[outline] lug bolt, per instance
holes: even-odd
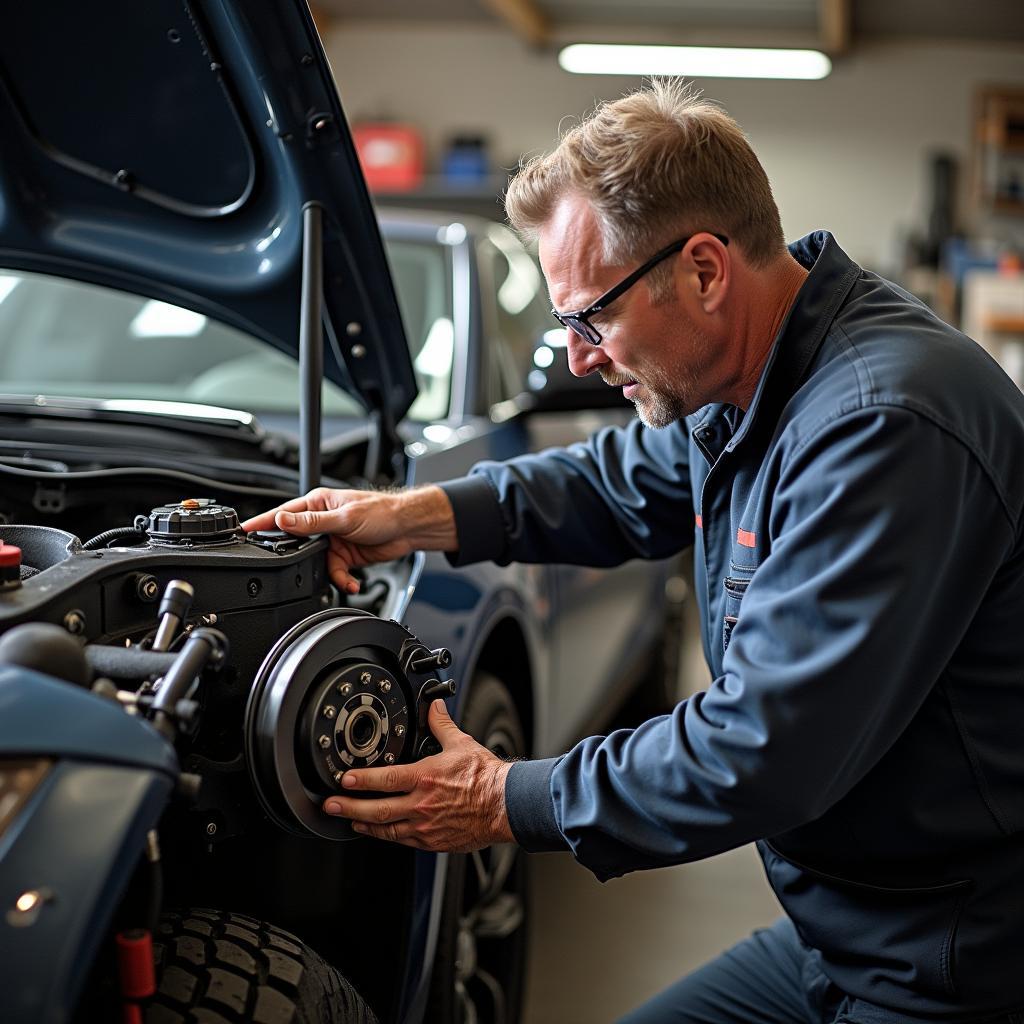
[[[360,677],[360,682],[364,685],[369,685],[371,682],[371,674],[368,672],[363,672]]]
[[[391,683],[386,679],[381,679],[378,684],[379,688],[381,692],[386,693],[390,692],[391,688]]]
[[[322,749],[326,749],[330,747],[331,743],[330,738],[326,735],[321,735],[318,740],[319,745]]]
[[[66,630],[73,635],[78,635],[84,632],[85,628],[85,616],[79,609],[73,609],[64,616],[63,623]]]
[[[347,697],[352,694],[353,689],[352,685],[349,683],[344,683],[338,687],[338,691],[343,697]]]
[[[393,764],[395,761],[395,754],[388,752],[390,753],[385,754],[384,760],[386,764]]]
[[[405,726],[401,724],[395,725],[395,733],[399,738],[403,737],[406,731]]]
[[[328,719],[334,719],[336,715],[336,708],[331,705],[326,705],[322,710],[323,715]]]

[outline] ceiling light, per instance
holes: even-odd
[[[811,50],[605,44],[580,44],[566,46],[559,54],[559,64],[566,71],[581,74],[657,75],[673,76],[816,80],[826,77],[831,72],[831,62],[825,54]]]

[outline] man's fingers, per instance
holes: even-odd
[[[416,771],[414,765],[383,768],[373,768],[357,769],[346,771],[342,781],[346,789],[355,789],[389,793],[394,792],[408,792],[413,789],[416,783]]]
[[[467,735],[461,731],[451,718],[443,699],[438,698],[433,701],[428,711],[428,724],[432,733],[441,745],[443,749],[447,749],[451,743]]]
[[[330,797],[325,801],[324,809],[328,814],[347,818],[354,821],[380,825],[391,824],[409,819],[411,812],[411,800],[403,796],[395,800],[381,799],[371,800],[341,797]]]
[[[400,822],[392,824],[375,826],[366,824],[354,824],[353,829],[360,834],[422,850],[427,850],[431,848],[420,840],[413,830],[410,824],[406,822]]]
[[[309,507],[311,495],[316,492],[311,492],[311,494],[295,498],[247,520],[240,525],[245,532],[274,529],[278,514],[282,512],[296,513],[305,511]]]

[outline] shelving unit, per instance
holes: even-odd
[[[378,206],[387,207],[416,208],[470,214],[498,221],[505,219],[502,198],[508,183],[508,176],[504,174],[494,174],[483,180],[463,183],[451,180],[440,175],[427,175],[419,187],[408,191],[375,191],[372,198]]]
[[[985,87],[978,94],[975,122],[975,200],[981,213],[991,215],[1024,216],[1024,90],[995,87]]]

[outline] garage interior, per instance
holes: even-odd
[[[499,345],[500,340],[478,326],[486,317],[477,309],[464,320],[473,325],[482,340],[501,350],[490,363],[481,360],[487,371],[477,375],[483,379],[478,406],[457,407],[453,380],[470,367],[477,374],[476,356],[453,357],[454,323],[460,315],[445,305],[457,288],[451,281],[455,276],[424,262],[410,265],[409,277],[418,280],[414,275],[422,270],[422,280],[437,286],[431,296],[424,287],[420,311],[425,328],[417,346],[407,353],[404,332],[412,340],[407,318],[403,329],[401,316],[408,314],[397,287],[392,295],[389,273],[397,283],[403,272],[399,260],[404,252],[407,258],[427,238],[440,249],[467,244],[467,235],[478,236],[496,257],[503,251],[501,238],[510,238],[508,230],[481,224],[504,224],[503,194],[523,159],[551,151],[562,132],[603,101],[612,100],[639,87],[657,73],[682,77],[738,120],[767,172],[781,215],[786,239],[794,240],[823,228],[835,235],[836,240],[857,264],[901,286],[920,299],[945,321],[975,339],[1001,366],[1018,389],[1024,391],[1024,0],[307,0],[335,80],[375,212],[365,211],[377,264],[360,265],[349,280],[360,286],[359,274],[365,272],[368,281],[376,272],[376,285],[384,288],[359,301],[385,298],[401,351],[416,358],[409,361],[409,389],[414,361],[419,390],[405,408],[421,403],[418,409],[423,415],[411,416],[423,435],[412,441],[395,431],[390,463],[374,432],[383,424],[394,431],[397,418],[377,408],[368,419],[372,430],[350,433],[345,443],[353,443],[351,457],[346,460],[340,443],[331,453],[342,470],[325,479],[344,480],[344,486],[366,487],[383,492],[402,490],[403,478],[398,475],[402,457],[427,464],[436,476],[408,474],[407,479],[421,486],[461,475],[464,468],[457,462],[472,441],[475,458],[498,458],[467,426],[471,413],[491,427],[530,413],[537,395],[526,391],[493,402],[489,388],[499,373],[496,367],[514,346]],[[567,853],[542,853],[527,857],[530,896],[525,996],[521,1024],[608,1024],[748,935],[751,931],[771,925],[783,912],[765,876],[765,870],[753,845],[690,864],[652,871],[636,871],[603,884]],[[358,883],[358,869],[344,878],[323,868],[325,862],[310,854],[309,870],[295,870],[276,847],[259,851],[271,870],[283,877],[289,872],[307,884],[310,878],[318,879],[298,909],[323,927],[322,935],[336,930],[335,901],[356,900],[364,921],[373,922],[368,933],[386,949],[396,936],[404,943],[406,923],[387,932],[382,906],[398,920],[411,907],[414,880],[417,892],[430,899],[444,893],[451,864],[465,865],[472,862],[440,860],[437,879],[425,872],[421,879],[421,853],[373,841],[346,844],[356,866],[386,874],[389,888],[382,891]],[[190,379],[186,398],[195,403],[217,402],[228,415],[248,401],[269,403],[261,411],[260,421],[284,435],[296,424],[306,423],[291,406],[275,405],[286,390],[298,394],[298,360],[287,361],[282,353],[268,350],[257,357],[241,349],[225,366],[236,369],[236,374],[220,375],[221,365],[212,356],[205,385],[200,377]],[[229,513],[235,517],[225,535],[244,538],[243,530],[256,530],[257,556],[268,559],[270,550],[284,559],[292,557],[287,546],[299,536],[289,537],[274,528],[240,527],[233,507],[204,506],[215,499],[177,498],[179,505],[164,505],[164,496],[132,509],[137,513],[134,527],[123,524],[132,520],[114,503],[114,498],[97,489],[89,492],[91,504],[105,515],[117,507],[117,516],[83,533],[83,541],[94,533],[82,550],[111,547],[113,534],[134,534],[130,544],[142,543],[147,508],[153,508],[148,536],[157,538],[157,514],[178,515],[188,502],[196,515]],[[191,345],[210,354],[217,346],[207,340],[207,320],[215,321],[215,315],[170,305],[175,291],[161,292],[162,298],[128,288],[135,305],[123,315],[132,344],[160,341],[167,362],[188,363]],[[664,585],[659,581],[655,590],[666,595],[665,608],[682,608],[679,624],[682,640],[670,659],[674,699],[679,702],[706,689],[712,681],[702,651],[698,613],[693,599],[693,572],[685,551],[680,562],[665,562],[665,574],[673,573]],[[562,615],[558,627],[578,640],[586,633],[588,609],[598,611],[607,623],[616,613],[616,592],[611,587],[602,590],[600,604],[574,607],[564,594],[581,594],[565,584],[565,593],[556,589],[557,583],[546,589],[537,566],[512,567],[522,593],[536,604],[536,621],[530,621],[524,632],[544,632],[538,622],[550,627],[553,620]],[[136,616],[143,613],[160,625],[154,626],[152,654],[161,666],[171,665],[171,633],[182,628],[175,655],[202,612],[204,625],[216,625],[217,615],[197,606],[193,622],[183,627],[192,605],[190,584],[180,612],[166,610],[167,592],[159,591],[155,577],[132,575],[132,589],[117,592]],[[567,342],[550,340],[561,331],[547,313],[548,297],[533,262],[516,242],[515,257],[506,256],[512,282],[516,257],[538,283],[529,299],[533,306],[541,304],[545,327],[526,340],[525,373],[515,379],[527,382],[561,356],[553,353]],[[475,576],[464,584],[465,592],[456,592],[448,604],[425,601],[401,627],[424,637],[445,636],[448,628],[459,642],[473,631],[464,628],[474,596]],[[357,585],[343,598],[354,617],[387,618],[384,608],[401,599],[406,578],[400,574],[375,578],[372,573],[358,577],[365,585],[361,597],[356,596]],[[285,131],[285,121],[266,120],[268,135],[281,150],[302,156],[314,151],[313,134],[331,125],[330,107],[303,106],[305,120],[294,133]],[[596,727],[602,732],[637,726],[647,717],[645,700],[632,686],[638,680],[629,677],[609,698],[610,702]],[[0,263],[0,304],[9,296],[56,317],[59,296],[29,303],[31,286],[39,286],[44,274],[34,266],[15,262],[12,269]],[[645,52],[631,55],[636,62],[613,72],[612,63],[618,58],[612,49],[596,53],[595,63],[585,69],[580,63],[587,55],[574,48],[582,44],[636,47],[640,52],[662,46],[678,54],[662,54],[665,59],[701,57],[707,62],[691,65],[653,65],[645,69]],[[378,989],[371,996],[389,1009],[391,1022],[402,1016],[397,1008],[413,1005],[414,983],[424,989],[423,956],[413,957],[410,978],[401,983],[377,971]],[[418,719],[413,716],[404,749],[399,739],[405,734],[406,724],[389,739],[388,730],[374,730],[367,723],[380,723],[365,711],[362,725],[372,729],[365,748],[394,741],[397,749],[412,750],[414,725],[427,729],[426,698],[456,695],[447,678],[417,691],[417,700],[424,702]],[[331,615],[326,593],[317,605],[313,588],[327,589],[326,572],[287,570],[288,601],[293,599],[292,583],[308,602],[311,619]],[[338,338],[353,360],[367,355],[360,315],[345,311],[344,329],[330,339],[338,371],[345,371]],[[290,461],[287,468],[277,467],[290,496],[310,489],[306,487],[307,469],[314,464],[301,453],[293,457],[289,445],[274,449],[273,443],[259,450]],[[198,841],[191,834],[185,838],[211,860],[229,845],[226,823],[204,807],[203,829]],[[3,379],[7,399],[20,396],[23,405],[35,403],[40,409],[28,411],[45,423],[49,412],[42,384],[36,393],[34,363],[25,383],[9,374]],[[807,55],[809,70],[801,77],[765,71],[760,76],[745,77],[756,51],[779,51],[783,68],[790,62],[797,67],[797,53]],[[260,718],[260,704],[246,711],[245,746],[261,752],[271,746],[265,737],[275,735],[276,721],[267,710]],[[313,251],[322,231],[318,201],[303,206],[303,232],[284,237],[277,248],[291,246],[294,254],[310,239]],[[419,914],[407,931],[427,930],[428,918],[436,932],[442,912],[451,931],[449,948],[459,948],[461,903]],[[530,690],[529,656],[517,650],[504,667],[509,676],[506,698],[517,702]],[[61,564],[59,560],[32,568],[19,561],[0,564],[8,569],[6,580],[0,578],[0,590],[8,588],[8,610],[26,582],[39,572]],[[602,416],[617,411],[574,405],[554,409],[555,414],[589,432],[603,424]],[[318,736],[309,723],[319,721],[307,706],[300,720],[297,709],[288,727],[306,731],[301,734],[316,757],[332,746],[327,731]],[[52,517],[63,513],[63,484],[57,492],[46,491],[41,486],[33,499],[43,525],[64,525]],[[97,390],[94,395],[83,383],[87,379],[69,357],[67,366],[60,359],[50,359],[56,367],[56,380],[72,380],[86,397],[75,399],[85,409],[89,399],[111,397]],[[417,664],[438,672],[451,664],[451,652],[428,645],[408,657],[408,672]],[[452,677],[472,693],[472,685],[495,669],[504,652],[496,644],[465,679],[455,667]],[[347,933],[337,938],[339,949],[362,947],[364,960],[357,962],[357,970],[376,971],[374,944]],[[390,677],[373,678],[368,670],[340,682],[338,692],[348,698],[354,684],[374,687],[386,695],[392,688]],[[326,403],[324,422],[345,423],[352,413],[341,390],[322,391],[334,404]],[[323,288],[310,288],[310,305],[303,307],[303,332],[322,323]],[[126,390],[137,387],[126,360],[117,356],[91,357],[81,347],[76,351],[80,362],[113,365],[126,374]],[[534,449],[568,443],[549,423],[529,427]],[[84,642],[94,638],[76,607],[61,618],[61,629]],[[111,194],[130,196],[136,185],[126,170],[117,170],[110,182],[93,175]],[[128,693],[115,687],[106,696],[129,706],[133,719],[139,711],[158,708],[152,693],[143,693],[143,700],[137,707]],[[263,582],[247,573],[245,593],[236,598],[243,605],[254,601],[253,608],[270,604],[267,594],[260,598]],[[3,181],[0,181],[0,243],[10,244],[4,236],[17,221],[11,214],[18,204],[4,201]],[[568,698],[558,703],[557,687],[574,686],[572,678],[558,678],[544,695],[549,712],[575,707]],[[541,646],[552,647],[551,665],[567,664],[578,653],[544,635]],[[21,468],[17,458],[3,456],[16,473],[68,472],[67,464],[59,463]],[[22,188],[26,208],[34,214],[22,220],[46,222],[41,212],[37,219],[31,204],[38,202],[40,211],[46,212],[46,187],[31,195]],[[327,760],[319,780],[337,784],[330,795],[346,795],[341,789],[346,768],[334,773],[334,763]],[[321,415],[318,399],[321,380],[304,378],[303,396]],[[149,451],[145,468],[156,466],[157,475],[175,470],[169,457]],[[214,890],[231,874],[229,861],[217,861],[219,874],[212,873],[203,883]],[[290,896],[268,884],[258,895],[289,909]],[[319,838],[355,838],[339,820],[329,823],[338,834],[308,829]],[[273,269],[277,249],[253,265],[252,281],[259,283],[257,275]],[[417,734],[416,758],[440,751],[430,737]],[[332,730],[337,708],[330,703],[319,704],[316,713],[327,722],[323,730]],[[426,563],[436,570],[444,555],[432,550],[426,557],[416,555],[416,570],[419,574]],[[113,998],[138,1009],[154,990],[145,991],[138,997],[116,992]],[[308,51],[296,59],[290,73],[300,76],[316,62]],[[280,224],[259,240],[254,250],[262,255],[281,233]],[[318,418],[302,440],[315,439],[316,459],[320,458],[321,421]],[[415,1019],[435,1024],[420,990]],[[30,910],[36,914],[35,898],[52,903],[52,892],[32,889],[20,896],[32,896]],[[0,506],[0,526],[22,523],[22,517]],[[182,698],[181,724],[197,712],[198,702]],[[315,51],[315,38],[304,9],[300,9],[309,49]],[[462,1010],[436,1024],[450,1024],[456,1018],[475,1024],[474,1013]],[[250,490],[262,513],[273,502],[261,495],[278,492]],[[278,625],[258,625],[249,631],[267,641]],[[154,383],[154,392],[138,402],[139,407],[159,402],[166,398]],[[177,29],[162,30],[170,50],[182,43]],[[675,623],[663,609],[650,608],[650,618],[660,628],[663,614],[666,622]],[[430,358],[440,353],[449,362],[435,373],[429,369]],[[315,260],[302,270],[314,282],[323,268]],[[324,349],[318,326],[303,344]],[[497,750],[509,760],[518,760],[516,744]],[[281,849],[298,834],[303,842],[309,837],[295,827],[281,842]],[[133,648],[128,625],[114,639]],[[366,250],[345,252],[349,270]],[[417,576],[410,594],[416,587],[430,595],[430,583]],[[743,51],[738,65],[727,65],[730,50]],[[92,281],[88,274],[67,291],[103,282]],[[341,274],[330,277],[339,295],[346,280]],[[589,568],[591,595],[602,576]],[[536,735],[560,735],[555,728],[537,726]],[[602,636],[589,642],[592,662],[599,659],[595,651]],[[88,551],[88,557],[110,561],[106,551]],[[137,830],[153,844],[157,828]],[[61,507],[46,507],[47,496],[55,492]],[[323,152],[337,154],[337,139],[323,145]],[[586,728],[569,714],[562,715],[572,728]],[[223,342],[231,355],[237,338],[224,336]],[[177,882],[191,881],[187,870],[178,868]],[[90,612],[89,629],[95,631],[99,612]],[[526,720],[524,734],[542,718],[542,711],[536,713],[536,721]],[[294,635],[283,633],[277,647],[292,642]],[[26,909],[15,903],[6,920]],[[320,806],[306,811],[320,823]],[[586,693],[602,695],[604,691],[592,683]],[[59,253],[60,231],[54,231],[54,251]],[[617,410],[627,423],[634,409]],[[203,404],[183,406],[188,417]],[[380,228],[385,247],[376,246],[376,231]],[[6,1020],[4,1001],[0,998],[0,1024]],[[273,274],[267,278],[274,287],[285,288]],[[206,939],[186,936],[198,949]],[[148,372],[157,364],[150,355],[144,363]],[[206,50],[202,50],[202,73],[208,71]],[[433,328],[445,324],[450,335],[438,334]],[[218,648],[215,663],[218,672],[224,656]],[[252,859],[253,874],[267,869]],[[223,764],[242,764],[240,755],[229,762],[225,753]],[[24,460],[32,441],[27,427]],[[232,1020],[253,1019],[239,1010]],[[21,552],[8,546],[0,535],[0,549]],[[213,845],[219,828],[224,846]],[[261,106],[257,128],[262,131],[264,113]],[[258,794],[263,810],[267,808],[265,793]],[[701,527],[701,505],[697,503],[697,526]],[[395,753],[386,754],[388,766],[395,763]],[[1016,389],[1007,382],[1006,391],[1016,398]],[[337,246],[339,231],[331,235],[330,244]],[[623,630],[632,641],[639,630]],[[493,849],[508,852],[509,845],[496,844]],[[518,675],[524,690],[512,689]],[[261,664],[252,651],[254,673]],[[14,947],[0,945],[5,958]],[[327,541],[320,536],[312,539],[326,548]],[[169,716],[163,724],[175,736]],[[1010,1014],[1024,1024],[1024,1012]],[[644,601],[635,601],[633,611],[644,608]],[[147,971],[152,968],[152,956],[146,953]],[[156,314],[155,326],[147,321],[147,314]],[[471,229],[467,232],[458,219],[465,218]],[[203,266],[197,263],[195,276],[202,277]],[[458,443],[466,442],[464,452],[455,452]],[[89,1019],[87,1009],[74,1023]],[[303,481],[297,491],[290,477]],[[286,389],[284,372],[293,373]],[[4,815],[0,814],[0,837],[3,835]],[[242,374],[240,369],[252,368],[253,376]],[[113,399],[133,397],[129,390]],[[272,658],[264,663],[278,672]],[[139,410],[121,409],[125,417]],[[12,317],[15,301],[5,308]],[[240,465],[252,455],[237,456]],[[188,900],[182,906],[205,906]],[[223,1021],[223,1017],[189,1018]],[[106,326],[94,333],[103,339]],[[468,956],[475,964],[477,947]],[[466,422],[457,420],[456,413],[465,414]],[[211,934],[203,919],[198,926]],[[303,276],[303,302],[308,298]],[[195,763],[215,764],[201,757]],[[245,888],[245,880],[238,878],[238,888]],[[303,358],[305,373],[312,363]],[[157,605],[152,603],[162,597],[157,620]],[[274,824],[281,825],[281,818],[270,817]],[[153,862],[159,861],[159,852],[151,854]],[[256,516],[256,504],[246,514]],[[188,539],[179,551],[192,547]],[[281,744],[288,756],[298,756]],[[228,207],[213,212],[230,214]],[[614,659],[601,658],[604,664],[612,664]],[[529,703],[529,715],[534,716],[534,705]],[[174,537],[164,547],[174,548]],[[285,812],[290,805],[284,792]],[[325,690],[321,697],[335,699]],[[1,73],[0,86],[8,87]],[[323,80],[329,83],[330,76],[324,71]],[[397,633],[398,623],[388,619]],[[165,645],[159,638],[167,630]],[[220,70],[215,61],[209,70]],[[564,313],[572,320],[578,313]],[[0,657],[0,671],[7,663]],[[115,546],[126,559],[125,549]],[[315,931],[312,946],[320,937]],[[148,676],[158,670],[146,668]],[[239,0],[226,0],[227,7]],[[249,15],[239,15],[239,24]]]
[[[562,47],[581,42],[808,48],[828,54],[832,71],[820,81],[783,81],[693,76],[694,83],[733,114],[748,134],[771,179],[788,239],[822,227],[830,229],[854,260],[907,287],[992,352],[1019,385],[1024,381],[1024,6],[1013,0],[701,0],[428,0],[317,0],[314,10],[346,109],[355,126],[413,148],[368,171],[378,203],[502,217],[499,196],[521,155],[548,151],[563,127],[600,101],[638,86],[640,75],[569,74],[557,62]],[[564,854],[532,857],[533,898],[526,1021],[530,1024],[569,1024],[610,1020],[780,913],[750,847],[686,867],[636,873],[602,886]],[[693,692],[707,683],[695,628],[688,629],[679,693]]]

